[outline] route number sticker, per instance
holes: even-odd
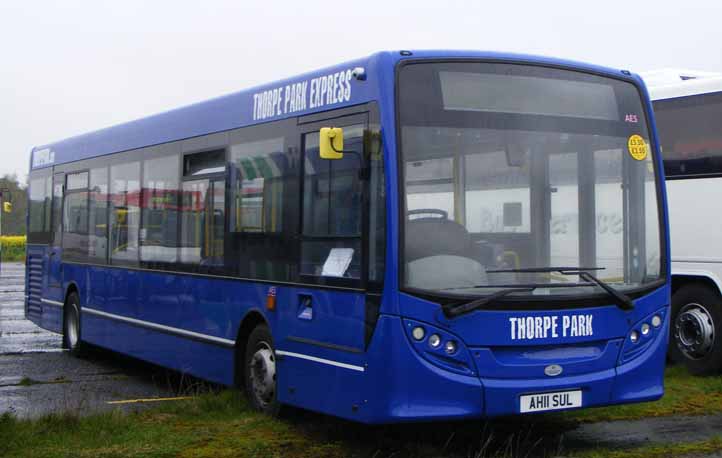
[[[628,142],[628,146],[629,154],[636,160],[641,161],[646,159],[648,152],[648,147],[643,137],[636,134],[629,137]]]

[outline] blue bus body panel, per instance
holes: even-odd
[[[54,292],[43,277],[42,292],[44,298],[62,302],[68,287],[73,283],[81,294],[83,340],[219,383],[233,384],[238,333],[243,319],[250,313],[259,313],[271,328],[278,357],[278,397],[281,402],[368,423],[481,417],[519,413],[519,395],[576,388],[583,391],[583,407],[656,399],[663,394],[663,369],[669,325],[670,283],[635,300],[635,309],[626,313],[613,305],[591,308],[516,311],[484,310],[451,321],[442,316],[438,305],[399,291],[399,208],[395,84],[395,66],[404,59],[479,59],[556,66],[625,79],[637,85],[644,94],[655,154],[659,150],[651,106],[641,78],[618,70],[544,57],[469,51],[415,51],[409,56],[386,52],[77,137],[33,149],[32,166],[40,168],[245,126],[370,102],[378,102],[386,175],[386,267],[379,319],[367,342],[364,292],[186,274],[63,263],[61,291]],[[511,337],[510,319],[551,319],[556,315],[558,323],[573,315],[584,315],[594,332],[571,334],[531,341]],[[366,81],[351,80],[349,97],[311,107],[311,82],[345,75],[357,66],[366,69]],[[420,324],[458,342],[459,350],[452,358],[420,345],[410,337],[410,328]],[[63,306],[44,304],[38,313],[34,296],[27,299],[27,316],[45,328],[61,331]],[[654,314],[662,314],[664,323],[637,346],[629,346],[628,332]],[[284,91],[302,87],[307,103],[294,108],[284,103],[273,105],[274,90]],[[28,247],[28,263],[42,259],[43,273],[49,266],[47,246]],[[565,371],[555,378],[544,374],[546,366],[559,363]],[[275,287],[276,309],[270,312],[265,306],[270,287]],[[669,237],[665,228],[664,273],[669,274]],[[663,228],[668,227],[665,189],[661,188]],[[258,112],[258,98],[271,97],[271,105]],[[311,316],[303,309],[304,297],[310,297],[314,304]],[[662,170],[661,156],[657,153],[657,167]],[[28,289],[35,280],[27,278]]]

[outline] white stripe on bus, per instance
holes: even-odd
[[[46,304],[62,307],[64,306],[64,303],[59,301],[50,300],[50,299],[41,298],[41,302]]]
[[[94,315],[144,327],[155,330],[157,330],[179,335],[185,337],[193,338],[213,343],[231,347],[235,346],[235,341],[219,337],[199,333],[156,323],[114,314],[91,308],[83,307],[80,313],[88,313]]]
[[[365,372],[365,368],[361,366],[357,366],[326,359],[316,357],[308,355],[291,352],[284,351],[280,350],[276,350],[275,353],[281,356],[289,356],[312,361],[333,366],[344,368],[361,372]]]

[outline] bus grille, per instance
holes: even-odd
[[[28,297],[27,304],[27,317],[30,319],[39,319],[41,314],[41,308],[43,269],[43,259],[42,255],[30,255],[29,253],[27,263],[28,275],[27,290]]]

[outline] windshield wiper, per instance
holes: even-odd
[[[604,267],[541,267],[531,268],[509,269],[487,270],[487,273],[536,273],[555,272],[565,276],[572,275],[577,275],[584,280],[590,283],[594,283],[600,287],[610,296],[614,299],[617,306],[623,310],[631,310],[635,307],[633,301],[625,294],[613,288],[607,283],[593,275],[590,271],[604,270]]]
[[[480,309],[501,298],[510,294],[519,292],[530,292],[536,289],[536,287],[530,287],[526,288],[514,288],[504,289],[470,302],[451,306],[444,306],[443,309],[445,314],[450,318],[454,318],[472,311]]]

